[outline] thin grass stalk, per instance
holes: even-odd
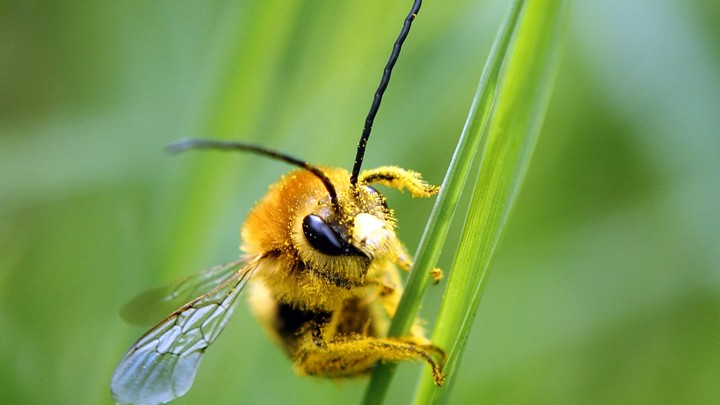
[[[499,242],[529,165],[549,101],[558,64],[561,41],[568,1],[545,2],[529,1],[524,7],[511,49],[498,86],[498,93],[487,131],[487,138],[478,176],[459,245],[432,338],[433,343],[446,349],[448,356],[445,366],[449,379],[444,387],[436,387],[424,372],[413,403],[446,403],[453,385],[457,378],[456,372],[486,283],[492,257]]]
[[[450,164],[440,192],[423,234],[415,256],[416,261],[407,283],[406,288],[390,328],[389,336],[403,336],[408,334],[418,312],[422,298],[431,282],[430,272],[436,265],[464,186],[470,172],[473,160],[480,147],[481,139],[480,135],[488,122],[497,82],[511,37],[517,22],[524,0],[517,0],[512,6],[505,21],[501,25],[485,66],[464,128]],[[364,397],[363,404],[378,404],[382,403],[391,382],[396,367],[394,363],[378,364],[372,376]]]

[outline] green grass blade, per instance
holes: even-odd
[[[445,386],[441,388],[435,387],[427,372],[422,375],[415,400],[419,404],[447,401],[468,334],[486,282],[489,266],[528,167],[550,97],[559,59],[560,41],[564,29],[567,1],[551,2],[528,2],[524,8],[511,51],[505,65],[492,115],[480,169],[457,253],[432,338],[433,343],[446,349],[448,356],[444,371],[450,376]]]
[[[488,122],[497,82],[513,32],[516,26],[524,1],[518,0],[513,5],[506,19],[500,27],[479,83],[468,118],[448,170],[440,192],[419,245],[413,270],[410,274],[405,291],[389,331],[389,336],[400,336],[407,335],[417,315],[422,298],[430,282],[430,272],[436,265],[453,216],[472,165],[473,160],[480,146],[482,133]],[[389,387],[396,365],[392,363],[378,365],[373,373],[364,398],[364,404],[378,404],[382,402]]]

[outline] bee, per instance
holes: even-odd
[[[367,374],[378,361],[420,360],[429,364],[436,384],[443,384],[442,365],[445,355],[442,349],[431,344],[417,320],[408,337],[387,337],[389,321],[395,313],[402,291],[398,267],[408,271],[412,266],[410,255],[395,233],[396,222],[384,196],[372,186],[378,184],[408,191],[415,197],[432,197],[440,188],[425,183],[418,173],[391,166],[361,171],[363,156],[372,125],[393,67],[421,2],[416,0],[396,42],[372,104],[360,141],[352,172],[339,168],[317,166],[276,151],[250,144],[212,140],[186,139],[170,145],[171,152],[199,149],[252,152],[299,167],[281,178],[251,210],[241,230],[243,258],[202,272],[183,281],[167,298],[173,300],[186,296],[192,298],[152,328],[133,345],[117,365],[111,380],[113,398],[120,403],[164,403],[183,395],[189,390],[204,352],[218,337],[239,302],[240,293],[248,286],[251,308],[272,339],[285,349],[299,374],[332,378],[354,377]]]

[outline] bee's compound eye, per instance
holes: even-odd
[[[337,234],[333,230],[323,219],[316,215],[311,214],[305,217],[303,221],[303,232],[307,241],[317,250],[322,253],[327,255],[336,256],[346,254],[344,246]]]

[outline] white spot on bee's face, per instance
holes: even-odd
[[[361,213],[356,216],[354,220],[353,235],[353,239],[359,246],[363,250],[374,256],[378,253],[390,249],[391,244],[390,240],[393,236],[393,232],[387,228],[387,222],[367,213]]]

